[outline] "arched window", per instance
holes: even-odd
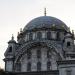
[[[29,39],[30,41],[33,40],[33,34],[31,33],[29,33]]]
[[[31,57],[31,50],[27,50],[27,59],[30,59]]]
[[[39,32],[37,34],[37,39],[41,39],[42,38],[42,34],[43,33]]]
[[[39,61],[37,64],[37,71],[41,71],[41,63]]]
[[[27,64],[27,71],[31,71],[31,63],[29,61]]]
[[[47,70],[48,72],[51,68],[51,62],[49,60],[47,63]]]
[[[21,63],[17,62],[19,63],[16,63],[16,71],[19,71],[17,72],[21,71]]]
[[[57,32],[57,40],[61,39],[60,38],[59,32]]]
[[[41,58],[41,50],[37,50],[37,58]]]
[[[68,47],[72,44],[70,42],[67,42],[67,47]]]
[[[47,58],[51,58],[51,51],[49,49],[47,52]]]
[[[47,39],[50,40],[51,38],[51,32],[49,30],[47,33]]]
[[[9,52],[12,52],[12,47],[9,47]]]

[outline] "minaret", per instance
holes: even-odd
[[[14,66],[14,58],[16,45],[16,41],[14,39],[13,33],[11,39],[8,43],[8,48],[6,50],[5,55],[4,53],[5,57],[4,61],[5,63],[5,71],[9,72],[13,72],[14,68],[13,64]]]

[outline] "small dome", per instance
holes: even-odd
[[[27,24],[23,30],[23,31],[36,29],[45,27],[46,28],[52,28],[50,27],[55,26],[56,29],[62,29],[67,31],[68,29],[68,28],[65,23],[58,19],[54,17],[48,16],[40,16],[42,17],[38,17],[32,20]]]
[[[14,39],[13,33],[10,41],[9,39],[8,45],[10,43],[16,43],[16,41]]]
[[[7,43],[16,43],[16,41],[15,40],[11,40]]]

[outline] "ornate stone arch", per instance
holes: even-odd
[[[31,48],[36,47],[40,45],[40,46],[50,48],[48,49],[54,48],[51,50],[54,50],[62,60],[63,58],[63,56],[61,51],[61,47],[59,46],[54,42],[50,42],[46,41],[48,42],[33,42],[28,44],[23,47],[21,51],[23,52],[19,52],[21,53],[17,55],[19,56],[17,56],[15,62],[21,61],[19,60],[21,59],[24,54],[25,56],[26,51],[30,49]]]

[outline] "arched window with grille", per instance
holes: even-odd
[[[30,41],[33,40],[33,34],[31,33],[29,33],[29,39]]]
[[[27,64],[27,71],[31,71],[31,63],[29,61]]]
[[[38,62],[37,65],[37,71],[41,71],[41,62]]]
[[[27,50],[27,59],[30,59],[31,57],[31,50]]]
[[[51,67],[51,62],[49,60],[47,63],[47,71],[50,71]]]
[[[16,69],[15,67],[16,71],[19,71],[17,72],[21,71],[21,63],[19,62],[16,63]]]
[[[47,33],[47,39],[50,40],[51,38],[51,32],[49,30]]]
[[[41,39],[42,37],[42,33],[41,32],[37,32],[37,39]]]

